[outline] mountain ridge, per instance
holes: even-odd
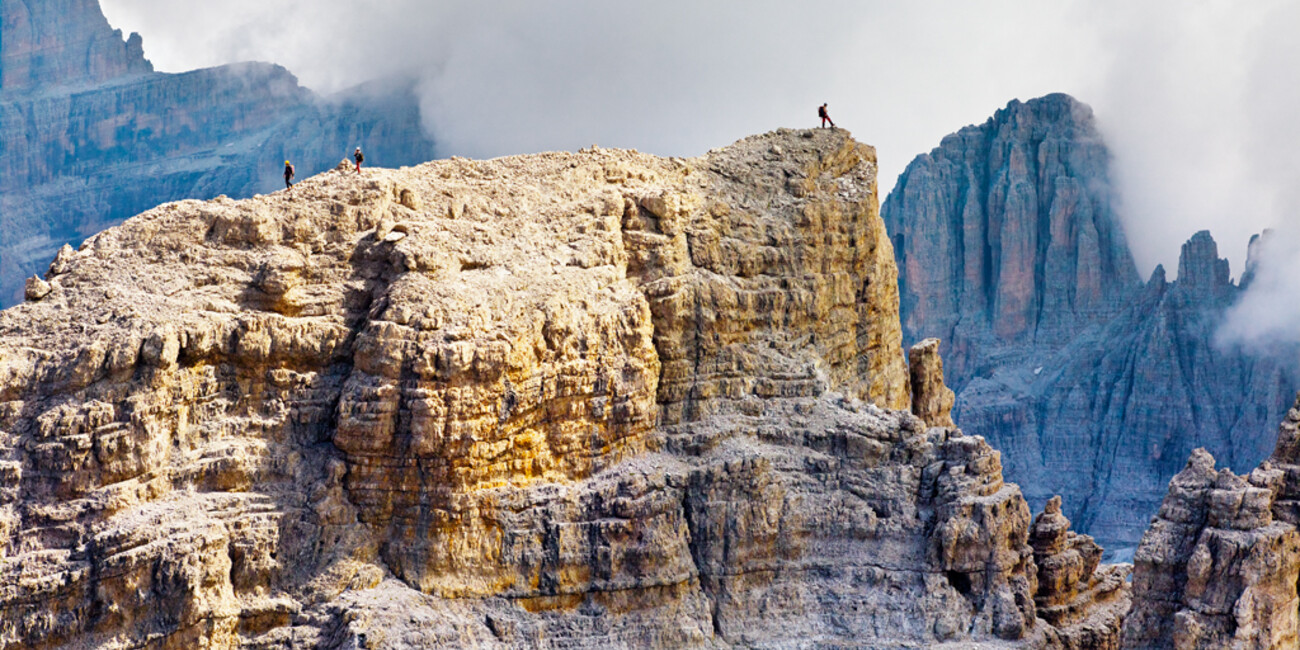
[[[324,98],[301,86],[288,70],[269,63],[243,63],[179,73],[157,73],[143,56],[138,34],[123,42],[120,31],[112,30],[95,0],[60,0],[48,3],[7,2],[0,10],[0,73],[5,79],[0,94],[0,307],[22,300],[23,278],[44,269],[60,245],[78,242],[107,227],[164,201],[225,195],[244,197],[281,188],[280,167],[290,158],[304,176],[331,168],[357,145],[363,145],[376,164],[414,164],[434,157],[434,144],[425,134],[412,84],[397,80]]]
[[[59,253],[38,296],[0,316],[0,647],[130,646],[289,647],[569,646],[742,647],[796,643],[903,645],[979,642],[1065,647],[1086,638],[1117,639],[1128,602],[1127,567],[1097,567],[1097,546],[1054,514],[1035,529],[1019,487],[1002,481],[999,454],[981,439],[947,426],[942,371],[932,345],[916,348],[905,366],[892,250],[877,209],[874,150],[838,130],[779,130],[687,160],[597,148],[477,161],[441,160],[406,169],[335,170],[260,198],[164,204]],[[906,412],[914,389],[928,421]]]

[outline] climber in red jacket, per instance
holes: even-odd
[[[360,168],[362,163],[364,160],[364,155],[362,152],[361,147],[357,146],[355,150],[353,156],[356,163],[356,169],[357,173],[361,172]]]
[[[825,103],[819,107],[818,114],[821,119],[821,127],[824,128],[829,121],[832,130],[836,126],[829,116],[826,103]]]

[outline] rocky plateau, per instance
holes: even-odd
[[[840,130],[781,130],[686,160],[600,148],[478,161],[453,158],[406,169],[334,170],[252,200],[188,200],[159,206],[58,253],[45,276],[27,282],[28,302],[0,313],[0,648],[835,647],[1117,647],[1129,598],[1126,565],[1099,566],[1100,547],[1070,527],[1056,500],[1034,521],[1018,486],[1003,481],[1000,455],[981,438],[952,428],[937,341],[922,342],[904,359],[893,248],[877,209],[875,152]]]

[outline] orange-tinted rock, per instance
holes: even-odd
[[[943,364],[938,351],[940,343],[938,339],[927,339],[909,348],[908,354],[912,399],[911,411],[929,425],[949,427],[955,426],[950,416],[955,397],[953,391],[944,385],[943,374]]]

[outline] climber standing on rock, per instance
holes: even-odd
[[[287,189],[291,189],[293,184],[292,181],[295,175],[295,167],[287,160],[285,161],[284,178]]]
[[[832,129],[836,128],[834,123],[829,116],[827,109],[828,103],[823,103],[818,110],[818,114],[821,119],[821,127],[825,128],[827,123],[829,122]]]
[[[364,160],[364,155],[360,146],[355,149],[353,156],[356,163],[356,170],[359,174],[361,171],[360,167]]]

